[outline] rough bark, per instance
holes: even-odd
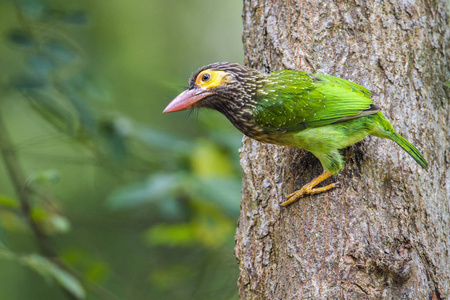
[[[236,236],[235,254],[240,266],[239,288],[241,299],[450,299],[450,196],[449,89],[443,85],[450,78],[449,53],[449,4],[447,0],[374,1],[354,0],[319,1],[309,0],[276,1],[264,0],[245,0],[243,16],[244,26],[243,38],[246,63],[250,66],[267,71],[290,68],[338,76],[363,85],[378,94],[374,99],[396,130],[416,146],[429,163],[428,171],[423,170],[400,148],[392,141],[371,137],[343,151],[346,162],[343,172],[326,180],[325,185],[337,180],[343,186],[323,194],[309,196],[288,207],[279,206],[287,195],[322,172],[319,161],[306,151],[260,143],[244,137],[241,153],[243,180],[241,211]]]

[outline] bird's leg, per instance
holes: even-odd
[[[287,196],[287,201],[286,201],[281,204],[282,206],[286,206],[296,201],[300,198],[306,195],[311,194],[315,194],[327,191],[333,188],[338,186],[338,184],[337,183],[333,183],[328,185],[324,187],[314,188],[317,185],[332,175],[326,171],[325,170],[322,174],[315,178],[310,182],[302,187],[302,188]]]

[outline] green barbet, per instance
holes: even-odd
[[[344,162],[339,150],[361,141],[369,134],[382,138],[391,139],[401,147],[423,168],[427,168],[427,162],[415,147],[395,131],[390,123],[371,99],[372,93],[365,87],[343,79],[327,75],[315,74],[293,70],[276,71],[268,74],[239,64],[226,62],[212,64],[202,68],[192,75],[189,82],[189,88],[176,97],[165,109],[164,113],[202,107],[217,110],[226,116],[236,128],[246,135],[258,141],[304,149],[315,155],[320,161],[324,170],[322,174],[295,192],[287,196],[287,200],[282,205],[287,205],[308,194],[314,194],[326,191],[337,186],[334,182],[324,187],[314,188],[321,182],[342,169]]]

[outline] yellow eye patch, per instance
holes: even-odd
[[[205,70],[198,74],[198,75],[195,82],[198,87],[209,89],[222,85],[226,83],[230,80],[230,76],[227,72],[223,71],[207,70]]]

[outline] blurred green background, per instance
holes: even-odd
[[[220,114],[208,111],[161,114],[166,104],[185,88],[190,74],[203,65],[218,61],[243,62],[242,42],[241,0],[199,0],[71,1],[53,0],[0,0],[0,147],[3,153],[0,162],[0,300],[101,299],[238,299],[236,286],[238,267],[233,254],[234,236],[240,201],[240,170],[238,157],[241,135]],[[15,191],[16,185],[5,167],[5,162],[19,161],[21,168],[15,170],[25,180],[24,201],[30,204],[31,210],[28,218]],[[36,225],[41,236],[37,238],[29,223]]]

